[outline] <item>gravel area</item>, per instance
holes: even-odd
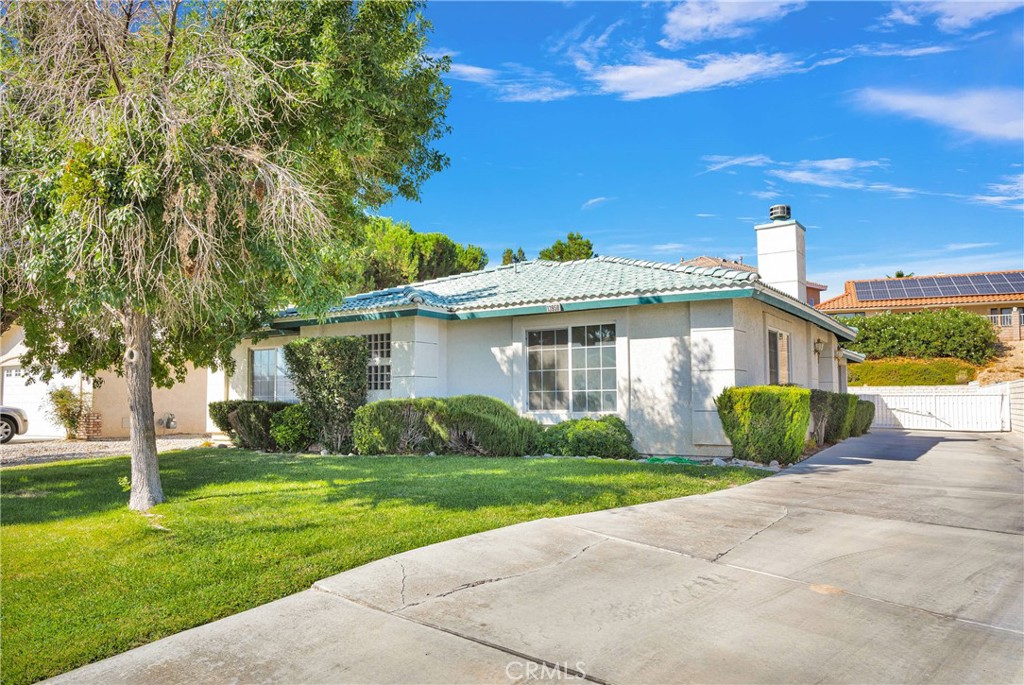
[[[9,466],[120,455],[129,454],[128,439],[118,439],[79,441],[20,439],[16,438],[12,441],[0,446],[0,466]],[[183,435],[156,439],[158,452],[194,448],[210,441],[210,437],[199,435]]]

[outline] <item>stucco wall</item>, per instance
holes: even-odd
[[[477,394],[495,397],[511,404],[515,401],[512,388],[512,339],[513,317],[449,322],[447,326],[447,347],[445,357],[447,372],[447,390],[449,395]]]
[[[154,417],[158,422],[166,420],[168,414],[173,414],[177,424],[176,428],[171,429],[156,424],[156,435],[181,434],[202,434],[208,432],[206,407],[208,375],[206,369],[195,369],[189,365],[189,372],[184,382],[176,384],[170,388],[153,388]],[[104,382],[93,390],[93,411],[101,416],[102,425],[99,437],[128,437],[130,431],[128,398],[125,378],[105,371],[98,376]]]

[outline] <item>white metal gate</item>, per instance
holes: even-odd
[[[873,426],[880,428],[896,428],[928,430],[996,432],[1010,430],[1010,402],[1007,383],[989,386],[919,386],[897,387],[851,387],[848,391],[875,403],[876,411]]]

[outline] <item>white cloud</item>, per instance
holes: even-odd
[[[759,167],[774,163],[767,155],[757,155],[739,156],[707,155],[701,158],[706,162],[710,162],[704,173],[712,172],[722,170],[730,167],[737,166]]]
[[[749,54],[715,54],[703,55],[691,60],[658,58],[651,55],[644,55],[636,64],[614,65],[598,67],[590,73],[589,77],[600,85],[602,92],[620,95],[625,100],[637,100],[711,89],[720,86],[733,86],[752,81],[770,78],[802,69],[802,65],[786,55],[753,53]]]
[[[445,47],[438,47],[424,51],[424,55],[433,59],[440,59],[444,57],[454,58],[460,54],[458,51]]]
[[[1024,210],[1024,174],[1019,174],[1015,176],[1006,176],[1000,182],[989,184],[987,187],[988,193],[971,196],[971,200],[978,203],[999,207]]]
[[[904,57],[918,57],[945,53],[961,49],[952,45],[940,45],[906,46],[888,43],[873,45],[858,45],[851,49],[854,54],[871,57],[889,57],[893,56]]]
[[[748,34],[753,30],[750,24],[777,20],[792,12],[803,8],[806,3],[800,2],[759,1],[755,2],[710,2],[703,0],[688,0],[672,8],[668,13],[663,30],[666,37],[658,43],[664,47],[672,49],[688,43],[720,38],[733,38]]]
[[[452,63],[448,75],[451,78],[483,84],[491,84],[500,76],[497,70],[466,64]]]
[[[460,63],[453,63],[448,74],[450,78],[474,83],[490,87],[495,93],[498,100],[506,102],[544,102],[564,99],[577,94],[576,89],[556,78],[553,74],[517,64],[504,64],[504,70],[500,70]]]
[[[607,197],[602,196],[598,197],[592,198],[582,204],[580,208],[582,210],[588,210],[603,204],[609,201],[614,198]]]
[[[991,247],[998,245],[998,243],[990,242],[982,242],[978,243],[951,243],[944,246],[943,250],[950,252],[963,251]]]
[[[707,213],[698,213],[694,215],[699,218],[711,218],[716,216],[715,214]]]
[[[930,2],[912,2],[896,4],[882,20],[883,25],[890,26],[901,24],[908,25],[919,25],[922,21],[934,18],[935,25],[941,30],[950,33],[965,30],[980,22],[1015,10],[1024,5],[1024,0],[1014,0],[999,2],[990,2],[955,0]]]
[[[764,200],[771,200],[776,198],[780,196],[780,193],[777,191],[768,189],[770,190],[754,191],[750,192],[750,195],[756,198]]]
[[[937,94],[876,88],[866,88],[858,92],[858,101],[865,108],[880,111],[896,113],[926,121],[984,138],[1017,141],[1024,139],[1024,91],[1017,89],[999,88],[967,90],[946,94]]]

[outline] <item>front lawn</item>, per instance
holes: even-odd
[[[305,589],[318,579],[406,550],[515,523],[708,492],[757,480],[767,473],[744,469],[651,465],[602,460],[538,460],[456,457],[331,457],[267,454],[240,450],[198,449],[161,455],[164,490],[170,500],[145,516],[129,512],[118,479],[130,473],[127,456],[12,468],[0,470],[0,555],[2,615],[0,666],[4,684],[28,683]]]

